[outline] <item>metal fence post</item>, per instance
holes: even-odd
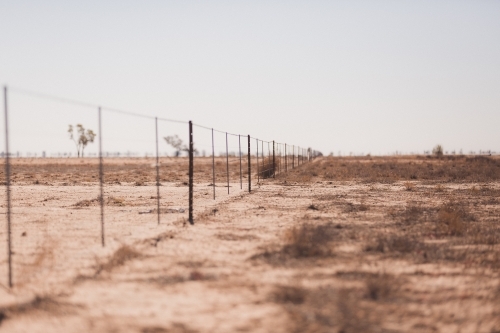
[[[241,135],[238,135],[239,143],[239,156],[240,172],[240,189],[242,189],[242,161],[241,144]]]
[[[273,178],[275,178],[276,173],[275,156],[275,142],[273,139],[273,146],[272,144],[273,151],[273,155],[272,155],[273,157],[272,161],[273,169]]]
[[[214,201],[216,197],[215,190],[215,163],[214,146],[214,131],[212,127],[212,164],[213,180],[213,184],[212,182],[213,188],[213,195]]]
[[[286,147],[287,149],[287,145],[286,142],[284,147],[285,159],[285,173],[287,173],[287,151]]]
[[[259,156],[258,143],[258,139],[256,139],[256,146],[257,152],[256,156],[257,160],[257,170],[258,180],[258,184],[260,181],[260,176],[259,172],[260,174],[259,167]]]
[[[11,192],[10,188],[11,184],[10,173],[9,138],[8,129],[9,129],[8,122],[8,111],[7,92],[7,88],[5,85],[4,90],[4,100],[5,132],[5,167],[6,183],[7,225],[7,244],[8,266],[8,284],[11,289],[13,285],[12,274],[12,254],[11,231]]]
[[[101,106],[98,109],[98,119],[99,141],[99,171],[100,193],[100,200],[101,222],[101,241],[103,248],[105,245],[105,240],[104,217],[104,178],[103,164],[102,141],[102,127]]]
[[[189,211],[188,220],[191,225],[195,224],[194,223],[193,214],[193,130],[192,121],[189,121]]]
[[[251,154],[250,139],[250,135],[248,135],[248,188],[249,194],[251,191]]]
[[[270,175],[271,169],[271,155],[270,142],[266,142],[268,143],[268,159],[266,171],[266,175],[269,171],[269,175]],[[269,176],[268,177],[269,179]]]
[[[228,134],[226,131],[226,170],[227,180],[228,196],[230,192],[229,189],[229,171],[228,154]]]
[[[158,119],[159,118],[155,117],[155,124],[156,144],[156,177],[157,197],[157,218],[158,226],[160,223],[160,184],[159,163],[159,157],[158,136]]]

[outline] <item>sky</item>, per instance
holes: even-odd
[[[97,105],[145,115],[186,121],[223,131],[315,149],[327,154],[381,154],[423,152],[440,143],[448,152],[491,150],[500,152],[500,1],[258,1],[46,1],[0,0],[0,84],[8,86],[8,98],[11,150],[24,152],[75,151],[66,131],[69,124],[80,124],[97,131]],[[144,119],[103,111],[103,149],[111,151],[155,151],[155,119]],[[160,151],[169,151],[163,137],[176,134],[187,139],[187,125],[159,122]],[[195,127],[195,141],[202,150],[210,151],[211,131]],[[31,91],[89,103],[86,107],[32,96],[21,91]],[[225,150],[224,135],[217,135],[215,151]],[[238,148],[237,137],[230,137],[230,151]],[[87,148],[90,153],[98,148],[95,142]],[[6,144],[2,134],[0,151]]]

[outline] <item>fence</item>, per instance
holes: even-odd
[[[319,153],[313,150],[274,141],[266,141],[251,136],[227,132],[188,121],[182,121],[140,114],[22,90],[4,88],[4,117],[5,151],[3,155],[5,164],[7,269],[8,286],[13,287],[13,250],[12,229],[15,225],[12,216],[12,193],[13,179],[19,184],[30,184],[27,179],[34,179],[32,184],[40,184],[44,176],[62,186],[79,184],[83,196],[90,193],[86,186],[94,184],[98,175],[99,193],[97,199],[84,200],[83,206],[97,203],[99,208],[100,232],[100,245],[106,247],[106,206],[113,197],[106,194],[106,189],[116,192],[113,184],[121,185],[120,179],[128,184],[143,185],[148,182],[155,186],[155,199],[156,224],[160,225],[165,212],[171,203],[164,200],[176,196],[187,203],[187,222],[194,224],[194,211],[196,201],[202,208],[209,207],[208,196],[214,201],[223,194],[220,187],[230,195],[231,188],[252,192],[252,184],[260,184],[263,179],[275,177],[314,159]],[[88,162],[65,162],[73,171],[65,173],[59,161],[52,163],[45,151],[41,154],[44,158],[32,165],[22,160],[19,153],[11,154],[10,149],[12,135],[24,146],[61,145],[59,141],[54,140],[56,127],[73,122],[75,117],[93,122],[97,127],[97,152],[87,152],[87,156],[97,156]],[[134,156],[128,150],[132,145],[134,149],[145,149],[144,163],[140,157],[133,157],[141,162],[140,167],[135,167],[126,160],[122,163],[116,157]],[[159,139],[162,133],[171,134],[164,139],[176,143],[162,154]],[[195,189],[195,179],[200,183],[209,182],[210,194],[200,186]],[[25,115],[16,117],[14,128],[10,127],[11,116],[27,111]],[[12,96],[20,99],[12,104],[19,106],[15,113],[10,109]],[[134,118],[133,123],[122,120],[116,125],[116,117]],[[107,141],[111,143],[113,153],[105,152],[104,145]],[[142,167],[151,161],[154,172]],[[43,192],[34,190],[25,196],[35,196]],[[187,183],[178,175],[187,171]],[[179,188],[188,187],[187,199]],[[25,212],[32,208],[32,203],[22,206]],[[167,194],[161,187],[167,184],[171,185]],[[115,153],[126,146],[128,153]],[[26,97],[35,103],[24,105]],[[181,138],[185,135],[188,145],[183,145]],[[110,134],[105,141],[103,134],[107,130]],[[28,223],[28,217],[22,215],[23,223]],[[49,103],[40,109],[39,103]],[[149,136],[149,140],[143,140],[143,136]],[[200,195],[195,198],[195,190]],[[179,207],[179,213],[185,211]],[[16,136],[19,131],[24,134]],[[34,156],[29,154],[27,160]],[[92,121],[91,109],[94,113]]]

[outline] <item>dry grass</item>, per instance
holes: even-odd
[[[387,213],[389,217],[390,217],[399,223],[406,224],[413,224],[423,222],[427,218],[428,220],[433,213],[433,211],[430,207],[425,207],[420,204],[412,202],[407,202],[407,203],[404,209],[400,209],[390,208]]]
[[[381,314],[373,304],[368,304],[363,302],[363,292],[360,290],[344,289],[336,289],[331,286],[325,286],[317,288],[309,289],[291,286],[279,286],[271,293],[270,298],[283,307],[289,316],[289,327],[287,327],[287,332],[314,333],[321,333],[340,332],[347,333],[370,332],[382,332],[384,331],[380,325],[381,318]]]
[[[303,223],[302,225],[293,227],[286,232],[284,237],[286,244],[283,248],[283,252],[295,258],[326,256],[333,255],[329,244],[333,241],[336,231],[336,230],[332,224],[322,225],[315,225],[308,223]]]
[[[366,294],[369,299],[377,301],[380,300],[387,300],[397,292],[399,288],[399,281],[391,275],[387,274],[378,274],[369,276],[365,283],[366,285]]]
[[[280,159],[275,157],[274,162],[272,157],[265,157],[265,158],[259,161],[259,176],[264,179],[270,178],[274,177],[275,173],[279,169],[280,165]]]
[[[81,208],[93,206],[98,206],[100,203],[100,196],[96,197],[96,198],[88,200],[83,200],[79,201],[73,205],[73,206],[77,208]],[[105,198],[105,205],[110,206],[117,206],[121,207],[127,205],[124,198],[110,196]]]
[[[103,272],[110,272],[115,268],[124,265],[128,261],[138,258],[142,256],[141,254],[131,247],[127,245],[123,245],[115,251],[111,257],[109,257],[107,261],[97,264],[96,271],[96,276]]]
[[[298,259],[304,265],[311,264],[315,258],[324,258],[333,256],[332,243],[335,239],[340,238],[340,231],[337,225],[330,223],[318,225],[307,222],[305,222],[297,226],[291,228],[286,231],[283,238],[285,244],[281,246],[274,245],[266,246],[264,252],[253,255],[250,260],[263,260],[269,264],[275,266],[283,266],[294,265]]]
[[[487,182],[500,180],[500,157],[485,157],[445,156],[439,159],[425,156],[396,156],[392,157],[326,157],[316,160],[305,168],[295,169],[287,178],[299,182],[303,180],[307,182],[317,179],[341,181],[355,181],[390,183],[398,181],[412,181],[416,180],[428,182]],[[310,177],[302,177],[306,174]]]
[[[415,184],[411,182],[406,182],[403,184],[406,191],[413,191],[415,188]]]
[[[361,203],[362,204],[347,203],[343,211],[346,213],[360,212],[364,212],[369,210],[370,207],[368,205]]]
[[[404,235],[402,236],[386,235],[377,237],[373,242],[365,247],[365,251],[370,252],[370,251],[377,252],[385,253],[396,252],[404,254],[411,253],[416,251],[421,248],[422,248],[422,244],[417,240],[413,238]]]
[[[474,217],[468,213],[467,209],[467,205],[461,202],[454,202],[450,201],[441,205],[437,214],[437,220],[436,220],[438,232],[454,236],[463,236],[467,231],[468,227],[466,221],[474,221]]]
[[[40,312],[48,313],[52,315],[61,315],[74,314],[76,309],[81,308],[81,306],[69,303],[62,302],[51,296],[46,295],[44,296],[36,295],[33,299],[27,302],[4,307],[0,307],[0,326],[3,320],[5,320],[22,315],[24,315],[35,312],[42,313]]]
[[[437,192],[444,192],[445,188],[442,184],[437,184],[434,189],[436,193]]]
[[[306,299],[307,291],[303,288],[295,286],[279,286],[272,292],[271,297],[274,302],[284,304],[290,303],[291,304],[300,304],[304,303],[305,299]]]
[[[143,333],[197,333],[198,331],[191,329],[187,326],[181,323],[175,323],[175,321],[172,325],[167,328],[159,326],[155,326],[147,327],[142,328],[140,332]]]

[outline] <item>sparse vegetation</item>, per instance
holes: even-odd
[[[96,276],[103,272],[109,272],[115,268],[121,266],[128,261],[141,257],[141,254],[133,248],[127,245],[122,245],[114,252],[112,256],[108,258],[105,262],[98,263],[96,269]]]
[[[444,155],[443,148],[441,145],[437,145],[433,148],[432,153],[432,154],[439,158],[440,158]]]
[[[266,158],[260,160],[259,163],[260,163],[259,168],[259,174],[261,178],[265,179],[274,177],[274,176],[280,165],[280,160],[279,158],[275,158],[274,162],[272,157],[264,157]]]
[[[409,191],[413,191],[415,188],[415,184],[411,182],[406,182],[403,184],[405,188],[405,190]]]
[[[84,150],[89,143],[93,143],[96,135],[91,129],[84,130],[86,129],[80,124],[76,124],[76,134],[73,125],[69,125],[68,131],[70,138],[75,144],[77,152],[78,157],[84,156]]]
[[[466,233],[467,229],[466,221],[473,221],[474,217],[467,212],[466,207],[463,203],[458,203],[450,201],[442,205],[439,209],[437,216],[437,226],[439,231],[453,236],[462,236]]]
[[[289,229],[285,234],[285,240],[286,244],[283,248],[283,252],[295,258],[325,256],[332,255],[332,251],[330,245],[334,238],[336,230],[332,224],[322,225],[315,225],[308,223],[303,223],[302,225]]]

